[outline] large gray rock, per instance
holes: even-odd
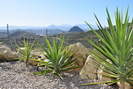
[[[15,59],[13,58],[18,58],[18,56],[17,52],[13,52],[9,47],[2,45],[0,45],[0,61],[11,61]]]

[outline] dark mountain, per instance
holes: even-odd
[[[71,28],[68,32],[84,32],[82,29],[77,26],[75,26]]]

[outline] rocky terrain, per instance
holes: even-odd
[[[37,65],[36,61],[30,61],[29,59],[29,63],[32,64],[28,66],[30,67],[26,67],[25,60],[20,62],[21,61],[14,61],[14,58],[19,58],[22,56],[18,53],[20,52],[15,52],[10,49],[10,48],[3,45],[0,45],[0,88],[3,89],[19,89],[17,88],[26,89],[66,89],[118,89],[117,85],[111,86],[106,85],[108,84],[91,85],[87,86],[81,85],[82,84],[99,81],[97,79],[97,75],[92,73],[91,72],[92,68],[94,71],[98,71],[97,70],[94,66],[95,64],[92,58],[93,57],[87,56],[89,55],[85,52],[87,51],[85,47],[80,43],[76,43],[78,44],[74,44],[71,50],[71,52],[77,50],[72,57],[72,60],[77,59],[73,65],[71,66],[78,66],[76,65],[85,66],[81,69],[82,68],[75,70],[75,69],[71,71],[62,73],[63,75],[67,76],[62,80],[58,77],[50,73],[45,75],[45,77],[32,74],[31,73],[37,72],[37,68],[36,65]],[[42,59],[40,60],[45,60],[46,58],[45,56],[34,50],[32,50],[31,53],[31,55],[37,55],[41,56]],[[45,68],[43,67],[39,67],[39,70],[43,70]],[[90,81],[86,76],[90,77],[91,79]],[[73,45],[69,45],[68,48],[69,48]],[[37,59],[36,56],[35,59]]]
[[[98,80],[94,80],[90,81],[87,79],[81,79],[79,75],[79,72],[73,72],[65,73],[63,74],[69,77],[64,77],[64,79],[62,80],[58,77],[55,76],[51,74],[46,74],[46,76],[45,77],[32,74],[30,74],[37,71],[35,66],[29,65],[31,66],[27,67],[26,66],[24,62],[14,61],[10,61],[12,62],[4,62],[0,63],[0,88],[3,89],[117,89],[119,88],[115,85],[113,86],[109,86],[105,84],[103,84],[86,86],[80,85],[82,84],[96,81]],[[40,70],[44,69],[42,68],[44,67],[40,68],[38,69]]]

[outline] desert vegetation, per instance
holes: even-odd
[[[92,30],[102,42],[103,44],[104,45],[100,44],[94,40],[88,35],[89,39],[86,37],[85,37],[88,41],[90,43],[94,46],[94,48],[98,50],[101,54],[105,56],[110,61],[107,61],[104,59],[100,57],[100,56],[93,52],[94,55],[91,56],[95,57],[98,61],[99,59],[100,65],[101,63],[104,67],[105,68],[101,69],[107,73],[99,73],[101,74],[108,77],[110,77],[113,79],[110,81],[101,82],[85,84],[84,85],[96,84],[105,83],[109,83],[109,85],[111,85],[119,82],[120,86],[119,84],[120,89],[125,89],[125,84],[128,83],[132,85],[133,85],[132,80],[133,82],[133,74],[132,76],[133,70],[133,63],[132,65],[133,59],[133,54],[132,56],[133,50],[132,51],[133,43],[133,34],[132,32],[133,18],[131,23],[128,29],[128,25],[129,19],[128,15],[128,11],[129,7],[128,6],[124,22],[124,26],[123,23],[123,12],[119,13],[118,9],[117,7],[117,12],[116,10],[115,15],[116,29],[113,27],[111,19],[107,7],[106,9],[108,18],[107,19],[109,27],[109,32],[107,28],[104,30],[98,19],[96,15],[95,16],[96,20],[97,19],[99,29],[101,32],[104,38],[104,39],[92,28],[91,27],[86,21],[86,23]]]

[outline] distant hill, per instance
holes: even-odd
[[[75,26],[71,28],[68,32],[84,32],[82,29],[77,26]]]
[[[24,38],[22,37],[29,38],[33,38],[37,36],[33,33],[31,33],[24,31],[16,31],[8,36],[11,38]]]
[[[3,38],[7,36],[7,32],[0,32],[0,38]]]
[[[45,35],[46,33],[46,29],[40,29],[36,30],[29,29],[25,30],[23,31],[25,31],[36,34],[40,34]],[[60,32],[64,32],[62,30],[58,29],[47,29],[47,31],[49,35],[52,34],[59,34]]]
[[[12,29],[12,30],[9,30],[9,34],[11,34],[17,31],[25,31],[26,32],[34,33],[34,34],[41,34],[41,35],[45,35],[46,34],[46,29],[37,29],[35,30],[35,29]],[[48,31],[48,34],[58,34],[62,32],[65,32],[63,30],[60,30],[60,29],[49,29],[47,30]],[[5,34],[7,32],[7,30],[0,30],[0,34],[2,34],[1,32],[4,32],[3,34]],[[2,36],[3,37],[3,35]],[[1,37],[1,36],[0,37]]]

